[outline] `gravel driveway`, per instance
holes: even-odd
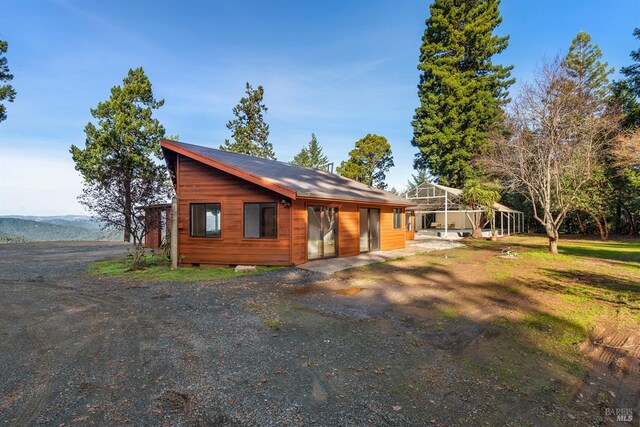
[[[477,324],[465,324],[445,333],[442,326],[416,323],[400,295],[383,298],[373,290],[347,290],[338,279],[293,268],[220,282],[198,283],[142,283],[90,277],[85,270],[90,261],[122,256],[125,247],[113,243],[55,243],[0,245],[0,425],[125,425],[386,425],[440,425],[530,421],[537,424],[545,411],[502,388],[472,381],[461,370],[451,369],[460,340],[470,340],[479,333]],[[413,305],[409,308],[428,313],[428,306]],[[432,338],[435,346],[421,343]]]

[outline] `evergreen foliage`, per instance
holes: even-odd
[[[628,66],[621,68],[621,72],[626,78],[626,82],[629,89],[636,97],[640,97],[640,48],[632,51],[630,55],[632,60],[634,63]],[[640,28],[636,28],[633,32],[634,37],[640,40]]]
[[[429,176],[425,168],[420,168],[418,171],[417,176],[416,174],[412,174],[412,179],[407,181],[407,186],[405,192],[407,192],[413,189],[414,189],[424,182],[428,180],[429,180]]]
[[[566,67],[568,77],[572,82],[577,91],[577,96],[588,96],[600,103],[609,96],[610,88],[609,75],[613,73],[614,69],[608,67],[608,63],[601,61],[602,57],[602,53],[598,45],[591,43],[592,38],[588,33],[581,31],[575,37],[565,58],[564,65]]]
[[[13,102],[17,93],[10,84],[0,85],[0,123],[1,122],[7,119],[6,111],[6,107],[1,101]],[[7,58],[3,56],[7,52],[8,44],[6,41],[0,40],[0,82],[7,82],[12,80],[13,76],[10,72],[7,62]]]
[[[434,0],[430,7],[430,13],[423,36],[418,68],[421,72],[418,90],[420,105],[416,110],[412,124],[414,129],[412,145],[420,149],[413,164],[416,169],[426,168],[443,184],[462,188],[465,180],[475,175],[472,159],[488,144],[488,132],[498,124],[502,106],[508,102],[508,87],[515,81],[509,78],[512,66],[495,65],[491,58],[505,49],[508,44],[508,36],[500,37],[492,34],[502,20],[498,8],[500,0]]]
[[[339,175],[346,177],[376,188],[384,189],[388,186],[385,182],[387,172],[394,164],[390,145],[385,137],[373,134],[369,134],[355,143],[355,148],[349,152],[349,160],[341,162],[336,171]]]
[[[124,230],[126,242],[133,238],[137,248],[141,250],[144,234],[144,219],[136,209],[137,207],[166,201],[170,191],[165,166],[157,161],[162,159],[159,141],[165,134],[165,130],[158,120],[152,117],[152,112],[164,105],[164,100],[155,100],[151,83],[141,67],[129,70],[121,86],[113,86],[110,99],[99,103],[91,112],[98,125],[90,122],[85,127],[86,140],[84,150],[72,144],[70,151],[77,171],[81,173],[85,186],[79,201],[88,207],[98,221]]]
[[[323,153],[323,149],[318,142],[316,136],[312,133],[311,139],[308,145],[302,148],[300,152],[295,156],[291,163],[297,165],[315,168],[319,169],[325,167],[328,162],[328,157]]]
[[[239,104],[233,108],[234,119],[229,121],[226,126],[232,133],[233,142],[226,140],[219,148],[223,150],[269,159],[276,159],[272,144],[268,142],[269,130],[269,125],[264,121],[263,114],[269,110],[263,102],[264,94],[264,89],[260,85],[255,91],[247,81],[245,90],[246,96],[241,98]]]

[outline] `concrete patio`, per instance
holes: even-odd
[[[314,272],[323,273],[329,275],[342,270],[390,260],[403,257],[431,251],[451,249],[464,246],[462,243],[440,238],[426,238],[424,237],[419,240],[407,241],[407,248],[393,250],[372,252],[360,254],[356,256],[314,260],[298,266],[298,268]]]

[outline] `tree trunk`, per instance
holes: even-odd
[[[559,234],[557,229],[551,224],[547,224],[545,227],[549,241],[549,253],[556,255],[558,254],[558,244]]]
[[[483,235],[482,234],[482,228],[480,227],[476,224],[472,224],[472,238],[475,239],[482,239]]]
[[[603,225],[598,216],[593,213],[589,211],[586,212],[592,217],[592,218],[595,222],[599,230],[599,232],[601,240],[607,240],[608,234],[606,230],[606,218],[605,220],[605,224],[604,228]]]
[[[131,222],[131,218],[133,207],[131,206],[132,202],[130,183],[128,180],[125,184],[125,192],[124,223],[124,242],[131,242],[131,228],[132,224]]]
[[[602,219],[603,219],[604,231],[604,239],[602,240],[608,240],[609,232],[609,224],[607,220],[606,215],[605,213],[601,213]]]
[[[578,212],[576,212],[576,217],[578,221],[579,226],[581,233],[581,234],[586,235],[587,233],[587,231],[582,221]]]
[[[141,240],[139,241],[134,236],[134,244],[133,257],[132,270],[137,270],[142,269],[141,262],[140,262],[144,254],[144,246]]]
[[[630,234],[633,236],[637,235],[636,234],[636,228],[633,216],[627,207],[623,204],[622,206],[624,210],[628,217],[630,225]]]

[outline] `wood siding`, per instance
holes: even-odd
[[[222,264],[291,265],[290,242],[290,222],[291,208],[286,208],[279,202],[284,196],[204,164],[180,155],[178,156],[177,175],[178,219],[178,252],[184,264]],[[244,239],[243,234],[244,202],[277,202],[278,239]],[[200,202],[220,203],[222,212],[221,221],[221,238],[190,237],[189,204]]]
[[[403,227],[399,229],[393,229],[393,207],[370,204],[364,204],[316,199],[299,199],[294,201],[292,208],[293,222],[293,241],[292,260],[296,265],[307,262],[307,206],[330,206],[338,208],[338,257],[357,256],[360,252],[359,208],[363,207],[380,209],[380,226],[381,250],[405,248],[405,237],[404,208],[403,212]]]
[[[359,255],[359,208],[364,207],[380,209],[380,250],[396,249],[405,247],[405,227],[404,208],[402,216],[402,228],[393,229],[393,206],[301,198],[292,201],[277,193],[233,175],[178,154],[176,167],[178,207],[178,252],[183,264],[223,264],[280,265],[301,264],[307,262],[307,206],[332,206],[338,208],[338,257]],[[244,202],[277,202],[278,239],[244,239],[243,234]],[[190,237],[190,203],[221,203],[221,238]],[[284,199],[291,203],[291,207],[285,207],[279,202]]]

